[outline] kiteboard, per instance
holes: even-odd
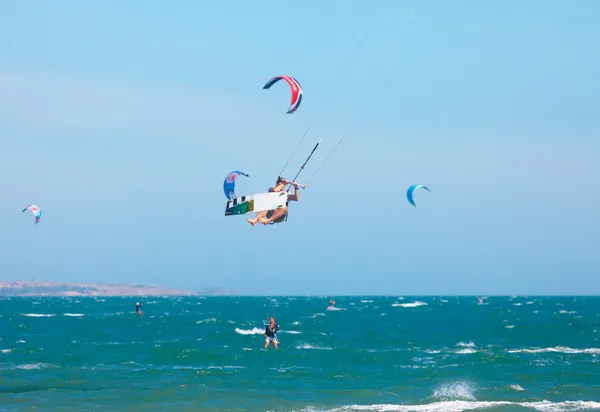
[[[254,212],[273,210],[286,206],[287,200],[287,192],[270,192],[244,196],[227,201],[225,213],[226,216],[233,215],[239,215]]]

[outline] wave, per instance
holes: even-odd
[[[397,307],[401,307],[410,308],[428,305],[426,302],[418,301],[414,301],[416,302],[408,303],[395,303],[390,306]]]
[[[465,381],[453,381],[451,382],[447,382],[442,384],[435,389],[433,394],[433,398],[444,400],[452,399],[453,400],[476,400],[474,393],[475,391],[475,386],[471,382]]]
[[[296,345],[296,349],[315,350],[332,350],[332,348],[328,347],[324,347],[315,345],[307,344],[309,343],[305,343],[297,346]]]
[[[331,409],[315,409],[313,406],[302,410],[304,411],[343,412],[357,411],[406,412],[458,412],[492,408],[501,406],[516,407],[520,407],[543,412],[595,410],[600,409],[600,402],[588,401],[574,401],[552,402],[548,401],[532,402],[489,401],[474,401],[457,400],[453,401],[447,401],[435,402],[427,404],[412,405],[390,404],[366,405],[349,405]]]
[[[52,317],[56,315],[54,314],[42,314],[31,313],[27,314],[22,314],[22,316],[31,317]]]
[[[83,314],[69,313],[65,313],[64,316],[73,317],[82,317],[86,315]]]
[[[557,346],[556,347],[546,348],[528,348],[508,350],[509,353],[553,353],[576,354],[591,354],[596,355],[600,354],[600,348],[592,348],[576,349],[567,347]]]
[[[196,321],[196,324],[211,323],[217,322],[217,319],[215,318],[207,318],[207,319]]]
[[[245,329],[235,328],[235,332],[242,335],[260,335],[264,334],[264,329],[260,329],[256,327],[255,327],[251,329]]]
[[[22,364],[18,365],[11,369],[33,370],[36,370],[50,368],[56,368],[57,366],[49,364],[43,363],[36,363],[32,364]]]
[[[456,351],[456,354],[472,354],[477,352],[477,350],[468,348],[464,349],[461,349]]]

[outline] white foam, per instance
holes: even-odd
[[[306,343],[305,343],[297,346],[296,345],[296,349],[315,350],[332,350],[332,348],[326,347],[316,346]]]
[[[410,308],[428,305],[427,303],[420,301],[414,301],[416,302],[408,303],[395,303],[390,306],[397,307],[401,307]]]
[[[288,331],[280,331],[280,333],[295,334],[300,334],[303,332],[292,330]]]
[[[592,354],[596,355],[600,354],[600,348],[593,348],[575,349],[567,347],[557,346],[556,347],[546,348],[528,348],[509,350],[508,353],[553,353],[576,354]]]
[[[462,349],[455,352],[458,354],[472,354],[477,352],[478,351],[474,349],[470,349],[468,348],[466,349]]]
[[[235,328],[235,332],[239,334],[246,335],[253,335],[260,334],[260,335],[264,334],[264,331],[265,330],[254,327],[253,329],[245,329]]]
[[[68,313],[67,313],[65,313],[64,316],[73,317],[82,317],[86,315],[82,314]]]
[[[358,411],[392,412],[457,412],[487,409],[502,406],[522,407],[531,409],[542,412],[574,411],[593,410],[600,409],[600,402],[588,401],[575,401],[553,402],[548,401],[534,402],[485,401],[474,401],[456,400],[454,401],[446,401],[417,405],[399,405],[389,404],[367,405],[348,405],[332,409],[317,409],[310,407],[302,410],[306,412],[329,411],[327,412]]]
[[[513,384],[515,385],[510,385],[510,388],[517,391],[524,391],[526,390],[519,385],[517,384]]]
[[[339,311],[343,309],[336,307],[330,306],[326,308],[326,310],[331,311]]]
[[[456,346],[463,347],[472,348],[476,346],[473,341],[468,342],[470,343],[465,343],[461,341],[462,342],[457,343]]]
[[[1,353],[6,353],[4,354],[12,352],[15,349],[4,349],[0,350]]]
[[[17,365],[16,367],[17,369],[30,370],[39,370],[39,369],[52,367],[53,366],[45,363],[36,363],[34,364],[25,364]]]
[[[56,315],[54,314],[41,314],[32,313],[28,314],[22,314],[22,316],[31,317],[52,317]]]
[[[438,399],[445,400],[450,400],[448,399],[457,400],[459,399],[464,400],[469,400],[473,401],[476,399],[474,395],[475,389],[472,383],[467,381],[453,381],[451,382],[446,382],[440,385],[434,390],[433,397]]]
[[[217,322],[216,318],[209,318],[207,319],[196,321],[196,324],[211,323]]]

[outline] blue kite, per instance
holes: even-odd
[[[249,175],[239,171],[233,171],[227,175],[224,181],[223,188],[226,197],[229,200],[236,198],[235,191],[234,192],[235,187],[235,183],[239,175],[249,177]]]
[[[416,206],[413,199],[413,194],[415,190],[419,189],[423,189],[429,191],[427,192],[431,192],[429,188],[428,187],[421,184],[415,184],[411,186],[410,186],[407,192],[407,198],[410,203],[414,206],[416,207]]]

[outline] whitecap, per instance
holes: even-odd
[[[308,344],[309,343],[306,343],[296,346],[297,349],[314,350],[331,350],[333,349],[328,347],[324,347]]]
[[[475,389],[474,385],[470,382],[466,381],[454,381],[442,383],[434,390],[433,397],[439,399],[466,400],[470,400],[474,401],[476,399],[474,393],[475,393]]]
[[[509,353],[553,353],[576,354],[591,354],[596,355],[600,354],[600,348],[592,348],[576,349],[567,347],[557,346],[556,347],[544,348],[528,348],[508,350]]]
[[[207,319],[196,321],[196,324],[211,323],[217,322],[216,318],[209,318]]]
[[[420,301],[414,301],[416,302],[408,303],[395,303],[390,306],[396,307],[400,307],[411,308],[427,305],[429,305],[427,303]]]
[[[245,329],[235,328],[235,332],[242,335],[253,335],[260,334],[260,335],[264,334],[264,330],[255,327],[251,329]]]
[[[385,404],[363,405],[347,405],[337,408],[329,410],[331,412],[354,411],[397,412],[458,412],[489,409],[502,406],[527,408],[543,412],[570,411],[596,410],[600,409],[600,402],[590,401],[574,401],[552,402],[548,401],[528,402],[494,401],[486,401],[455,400],[451,401],[445,401],[414,405],[404,404]],[[311,410],[315,410],[311,408],[305,411]]]
[[[31,317],[52,317],[56,315],[54,314],[41,314],[32,313],[28,314],[22,314],[22,316]]]
[[[478,351],[474,349],[470,349],[468,348],[466,349],[461,349],[456,351],[457,354],[472,354],[477,352]]]

